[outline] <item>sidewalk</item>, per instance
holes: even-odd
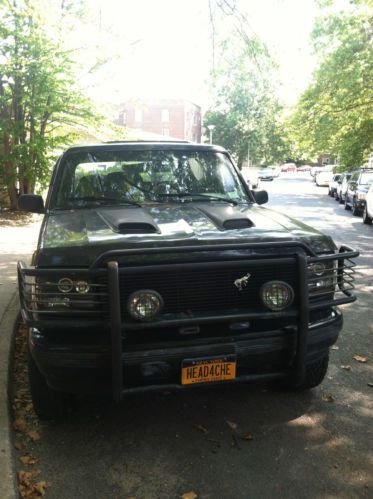
[[[36,247],[37,240],[41,219],[40,217],[34,217],[25,225],[19,225],[18,221],[3,220],[0,212],[0,495],[1,499],[12,499],[18,497],[16,490],[16,481],[14,473],[13,458],[10,436],[10,425],[8,396],[9,378],[9,369],[11,354],[13,329],[19,309],[17,289],[17,278],[16,265],[18,260],[23,260],[30,264],[31,256]]]

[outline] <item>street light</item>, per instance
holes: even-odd
[[[212,135],[213,131],[215,128],[215,126],[213,125],[208,125],[207,127],[209,131],[209,143],[212,144]]]

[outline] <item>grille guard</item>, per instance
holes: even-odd
[[[326,308],[355,301],[354,285],[355,263],[351,260],[360,254],[347,246],[342,246],[337,253],[317,256],[306,244],[299,242],[279,242],[273,243],[232,244],[132,249],[108,251],[99,256],[89,269],[65,268],[43,268],[29,267],[23,262],[17,262],[19,294],[23,320],[30,326],[40,327],[83,324],[87,326],[108,326],[108,321],[102,318],[103,304],[109,305],[112,352],[112,375],[114,400],[120,401],[123,393],[122,340],[127,329],[140,329],[189,325],[222,321],[257,319],[272,319],[282,317],[293,317],[297,320],[298,334],[294,368],[294,374],[300,385],[304,377],[309,317],[310,311]],[[206,315],[187,318],[161,319],[147,323],[130,324],[122,321],[119,282],[119,267],[116,257],[134,254],[184,253],[203,251],[217,251],[260,248],[281,247],[291,250],[282,256],[265,255],[266,258],[255,256],[247,260],[258,265],[264,262],[279,265],[290,258],[297,267],[298,295],[298,305],[296,310],[256,312],[242,310],[240,313]],[[52,291],[41,291],[34,279],[61,275],[92,281],[98,276],[107,276],[108,287],[91,283],[92,292],[85,293],[83,298],[75,293],[62,293],[74,307],[84,304],[94,308],[75,308],[62,311],[37,309],[37,304],[43,303],[43,299],[56,294],[53,290],[57,283],[47,281],[46,286],[52,287]],[[332,264],[322,277],[309,277],[314,263]],[[332,288],[328,290],[316,284],[326,278],[332,281]],[[206,267],[217,262],[200,262],[185,265]],[[153,266],[157,268],[163,267],[170,269],[179,264],[170,263]],[[238,260],[231,259],[223,262],[222,266]],[[135,271],[145,266],[130,267]]]

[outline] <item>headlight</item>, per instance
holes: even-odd
[[[85,281],[79,281],[75,282],[75,289],[77,293],[83,294],[87,293],[90,289],[90,288],[89,284]]]
[[[276,311],[282,310],[288,307],[293,303],[294,297],[294,292],[291,286],[286,283],[282,281],[269,281],[262,286],[260,291],[260,295],[263,302],[265,306],[271,310]]]
[[[317,276],[322,276],[324,273],[326,268],[324,263],[318,262],[311,265],[310,266],[310,270]]]
[[[128,300],[127,304],[128,310],[131,316],[136,319],[145,321],[150,320],[158,316],[162,309],[163,305],[163,300],[160,294],[153,290],[140,290],[131,294]]]

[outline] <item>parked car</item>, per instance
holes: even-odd
[[[365,207],[366,197],[367,192],[370,186],[373,182],[373,169],[362,169],[353,173],[348,183],[345,198],[345,210],[352,210],[352,214],[355,216],[360,216],[363,212]]]
[[[372,183],[366,195],[366,201],[363,213],[363,222],[366,224],[372,224],[373,218],[373,185]]]
[[[333,178],[333,171],[324,169],[324,170],[317,172],[316,176],[315,177],[315,181],[317,186],[328,187],[330,182]]]
[[[342,174],[338,173],[339,174],[334,174],[330,182],[329,183],[328,195],[332,197],[335,197],[336,193],[337,193],[338,183],[342,176]]]
[[[302,165],[297,168],[297,171],[302,172],[310,172],[312,168],[310,165]]]
[[[273,177],[275,178],[279,177],[279,176],[281,172],[281,167],[277,165],[269,165],[268,168],[272,170]]]
[[[338,182],[337,192],[335,198],[340,204],[344,204],[347,187],[348,182],[351,177],[351,173],[347,172],[346,172],[344,173],[343,173],[341,178]]]
[[[297,171],[297,168],[295,163],[286,163],[281,166],[281,172],[293,172],[293,173]]]
[[[267,181],[273,181],[274,179],[273,171],[272,169],[267,167],[267,168],[260,169],[258,173],[258,177],[260,180]]]
[[[251,188],[255,188],[255,189],[259,187],[259,182],[258,169],[253,167],[248,167],[250,168],[246,168],[242,170],[243,175],[246,181]]]
[[[330,348],[337,340],[343,321],[337,305],[354,301],[350,259],[359,254],[344,245],[338,250],[331,238],[300,222],[260,206],[269,199],[266,191],[251,191],[227,151],[217,146],[175,142],[121,142],[69,148],[56,163],[46,203],[37,195],[19,196],[19,209],[44,214],[38,245],[30,267],[18,262],[19,287],[22,316],[28,328],[29,378],[33,405],[38,416],[45,419],[63,416],[69,409],[73,394],[109,392],[118,403],[126,393],[187,388],[204,384],[245,382],[274,379],[297,389],[309,389],[321,383],[327,371]]]

